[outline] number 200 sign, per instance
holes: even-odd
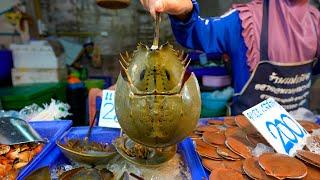
[[[275,150],[279,153],[285,154],[290,156],[294,156],[297,150],[300,150],[304,147],[306,139],[309,135],[305,129],[295,120],[291,117],[289,113],[273,99],[271,97],[257,105],[243,112],[243,113],[255,127],[263,136]]]

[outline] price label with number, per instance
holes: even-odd
[[[102,102],[101,105],[100,112],[99,121],[98,125],[104,127],[116,128],[120,128],[120,126],[117,119],[115,111],[115,104],[114,100],[115,92],[114,90],[103,90]]]
[[[276,151],[276,152],[284,154],[291,156],[294,156],[297,150],[301,150],[304,146],[306,142],[306,139],[309,135],[307,131],[289,114],[286,110],[273,99],[271,97],[257,105],[243,112],[243,113],[255,127],[263,136]]]

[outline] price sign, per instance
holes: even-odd
[[[114,128],[120,128],[120,126],[117,119],[115,111],[115,104],[114,100],[115,92],[114,90],[103,90],[102,102],[101,105],[100,112],[99,121],[98,125],[100,126]]]
[[[295,120],[293,118],[286,110],[273,99],[271,97],[257,105],[243,112],[243,113],[255,127],[263,136],[275,150],[279,153],[285,154],[293,157],[297,150],[301,150],[304,146],[306,142],[306,139],[309,135],[307,131]]]

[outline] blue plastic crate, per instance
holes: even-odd
[[[56,146],[55,141],[66,131],[72,126],[72,121],[68,120],[60,120],[58,121],[52,121],[34,122],[30,122],[30,124],[39,134],[42,138],[48,141],[45,145],[42,151],[36,156],[34,158],[26,167],[21,170],[17,178],[18,180],[23,179],[28,175],[34,170],[37,169],[38,165],[44,161],[42,160],[48,157],[52,156],[52,151]]]
[[[199,179],[206,179],[207,175],[202,167],[200,159],[195,150],[191,139],[187,138],[178,145],[178,151],[183,157],[187,166],[188,166],[192,176],[192,179],[198,180]],[[111,143],[113,139],[120,135],[119,129],[105,128],[99,127],[95,127],[94,131],[93,129],[91,139],[100,142],[106,142]],[[69,163],[68,159],[64,156],[57,146],[50,152],[50,156],[44,157],[35,169],[47,166],[51,167],[51,168],[61,163]],[[65,136],[69,138],[83,138],[86,133],[87,133],[88,127],[73,127],[69,129],[70,130],[60,137],[61,140]]]

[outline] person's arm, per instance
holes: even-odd
[[[192,0],[193,5],[193,9],[186,19],[182,20],[176,16],[170,15],[171,24],[173,32],[177,41],[182,45],[188,48],[193,49],[199,50],[203,51],[207,53],[213,53],[221,55],[224,53],[231,55],[234,48],[232,42],[237,44],[241,37],[241,22],[239,16],[239,12],[235,10],[231,11],[224,15],[220,17],[203,19],[204,18],[199,17],[199,7],[198,3],[194,0]]]

